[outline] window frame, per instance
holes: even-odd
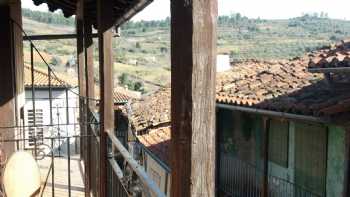
[[[290,148],[290,121],[287,120],[270,118],[269,120],[268,118],[268,128],[267,126],[268,132],[268,153],[269,155],[268,160],[274,164],[280,166],[284,168],[289,168],[289,164],[290,158],[289,159],[290,153],[289,154]],[[271,135],[273,123],[274,121],[281,125],[279,126],[282,126],[286,128],[285,130],[286,132],[286,136],[282,136],[286,138],[285,140],[286,144],[285,145],[281,144],[277,145],[279,148],[283,146],[285,149],[283,152],[285,153],[280,155],[285,155],[285,158],[279,160],[279,161],[271,156],[274,155],[272,150],[271,152],[272,146],[271,147],[273,141],[274,142],[277,140],[272,140],[272,135]],[[286,159],[283,161],[281,160]],[[283,151],[280,149],[279,149],[279,150]]]

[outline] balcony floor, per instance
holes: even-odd
[[[68,159],[64,157],[56,157],[54,160],[54,185],[55,183],[54,190],[54,196],[61,197],[69,196],[68,193]],[[71,182],[71,197],[85,197],[84,188],[84,173],[83,175],[84,168],[82,163],[79,158],[79,155],[71,156],[70,164],[71,168],[70,172]],[[51,157],[46,157],[45,159],[37,161],[40,168],[42,184],[44,188],[43,195],[40,196],[48,197],[52,197],[52,176],[50,167],[51,165]],[[46,181],[46,186],[44,186]]]

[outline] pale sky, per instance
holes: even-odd
[[[350,20],[350,15],[349,11],[350,5],[350,0],[218,0],[219,5],[219,15],[228,15],[232,13],[239,13],[250,18],[277,19],[284,19],[300,16],[302,13],[327,12],[330,18],[345,19]],[[154,0],[154,2],[137,15],[133,20],[156,20],[163,19],[170,15],[170,0]],[[32,0],[22,0],[22,7],[43,11],[47,11],[48,10],[46,5],[42,5],[38,7],[33,5]]]

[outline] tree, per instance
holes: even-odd
[[[62,62],[60,58],[56,56],[53,56],[50,61],[50,64],[54,66],[57,66],[61,64]]]

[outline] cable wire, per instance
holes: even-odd
[[[57,75],[54,70],[47,62],[40,52],[34,44],[33,42],[23,28],[15,21],[11,18],[10,20],[19,28],[26,37],[28,37],[28,40],[44,63],[48,68],[56,79],[56,81],[57,79],[62,86],[68,87],[68,84],[63,82]],[[82,96],[79,94],[70,89],[67,90],[76,95],[80,98],[85,100],[100,101],[100,99],[90,98],[91,97]]]

